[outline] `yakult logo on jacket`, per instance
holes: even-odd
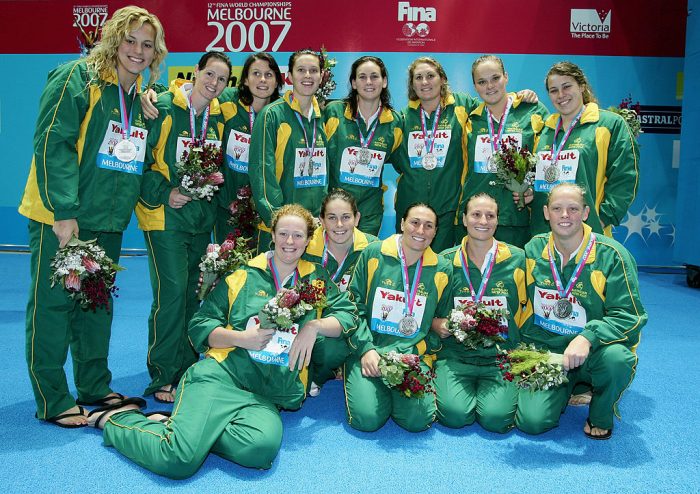
[[[570,22],[570,31],[572,38],[579,39],[608,39],[611,29],[611,18],[612,14],[610,9],[571,9]]]

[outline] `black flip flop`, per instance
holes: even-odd
[[[612,428],[602,435],[594,435],[590,432],[586,432],[584,429],[584,433],[588,438],[596,440],[607,440],[611,438],[612,434]],[[587,417],[586,422],[591,432],[594,426],[591,423],[589,419]]]
[[[96,406],[100,407],[107,406],[112,404],[112,400],[116,400],[121,401],[125,399],[125,396],[120,393],[113,392],[114,396],[107,396],[99,399],[92,402],[86,402],[81,400],[77,400],[76,403],[77,405],[90,406]]]
[[[156,393],[170,393],[174,394],[175,393],[177,388],[171,384],[170,384],[168,389],[162,389],[164,386],[160,388],[153,393],[154,400],[159,403],[169,404],[173,405],[173,401],[169,401],[161,399],[156,396]]]
[[[87,423],[83,424],[66,424],[58,422],[66,418],[81,416],[85,416],[85,411],[82,406],[78,406],[79,412],[75,413],[65,413],[49,418],[45,419],[46,422],[56,425],[62,428],[72,429],[75,428],[80,428],[84,427],[88,425]]]
[[[101,428],[100,424],[104,417],[107,413],[125,406],[133,404],[137,405],[140,409],[146,407],[146,401],[141,398],[136,397],[132,397],[113,404],[97,408],[93,410],[88,413],[88,418],[95,414],[99,414],[94,424],[94,428]]]

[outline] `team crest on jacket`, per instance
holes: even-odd
[[[420,296],[428,297],[428,292],[423,282],[420,282],[417,289],[417,294]]]
[[[268,298],[270,296],[263,290],[258,290],[256,294],[257,296],[262,297]]]
[[[491,289],[490,291],[492,295],[499,295],[508,296],[509,292],[505,285],[506,284],[502,281],[497,281]]]
[[[383,285],[391,287],[394,286],[394,281],[388,278],[386,279],[385,279],[381,282],[382,284]]]
[[[586,145],[583,141],[581,137],[577,137],[568,147],[568,148],[573,149],[582,149],[586,147]]]
[[[387,148],[387,144],[386,141],[383,136],[380,136],[375,139],[374,139],[373,143],[377,148],[381,148],[383,149]]]
[[[548,278],[544,278],[540,283],[545,286],[552,286],[553,284],[553,282]]]

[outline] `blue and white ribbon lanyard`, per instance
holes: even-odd
[[[435,137],[441,113],[441,107],[439,104],[436,109],[433,123],[432,128],[430,133],[427,132],[426,118],[427,112],[421,107],[420,115],[421,119],[421,124],[422,130],[424,137],[424,142],[426,154],[432,154],[433,152],[435,141]]]
[[[304,135],[306,150],[309,154],[309,161],[312,161],[315,148],[316,137],[317,133],[317,119],[313,119],[313,131],[311,145],[309,148],[309,142],[306,130],[301,116],[298,112],[294,112],[297,119],[302,129]],[[293,102],[293,95],[290,95],[290,103]]]
[[[360,113],[358,109],[355,119],[358,129],[359,138],[361,147],[367,149],[370,145],[377,128],[382,109],[382,105],[380,103],[377,115],[377,117],[367,129],[368,133],[366,138],[362,133],[360,122]]]
[[[505,123],[509,114],[510,109],[512,104],[512,99],[508,97],[505,109],[500,121],[499,126],[498,133],[494,136],[494,131],[493,118],[492,114],[488,107],[486,107],[487,116],[488,124],[489,136],[493,153],[498,152],[500,144],[502,134],[505,127]]]
[[[268,258],[268,265],[270,269],[273,279],[274,284],[277,292],[283,287],[286,280],[280,280],[280,276],[275,264],[273,257]],[[291,287],[295,287],[299,279],[299,272],[296,267],[292,275],[292,280]]]
[[[471,296],[473,302],[481,302],[483,297],[495,263],[498,251],[498,244],[496,244],[496,248],[494,252],[490,252],[487,263],[487,269],[485,273],[482,277],[478,292],[475,292],[469,273],[468,260],[468,256],[466,252],[466,249],[463,245],[460,249],[460,253],[461,263],[464,275],[469,285]]]
[[[573,129],[578,122],[582,115],[585,105],[579,112],[575,118],[571,123],[568,128],[560,144],[556,147],[556,151],[554,151],[556,143],[556,139],[558,134],[562,127],[562,117],[560,116],[557,123],[554,133],[552,145],[552,155],[550,159],[550,166],[556,166],[558,159],[559,154],[563,148],[571,133]]]
[[[192,142],[197,141],[196,134],[196,114],[192,102],[192,93],[190,93],[189,98],[190,121],[191,133],[191,138]],[[199,142],[200,141],[203,145],[206,140],[210,110],[209,105],[204,110]]]
[[[322,266],[326,269],[328,262],[329,252],[327,247],[328,241],[328,234],[324,231],[324,246],[322,256]],[[332,280],[337,283],[339,274],[342,273],[345,262],[349,256],[349,251],[342,260],[338,264],[337,270],[332,275]]]

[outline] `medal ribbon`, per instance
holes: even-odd
[[[412,288],[408,281],[408,269],[407,262],[400,244],[401,236],[397,236],[397,247],[402,270],[402,278],[404,287],[405,303],[404,315],[414,316],[413,309],[416,297],[417,290],[421,275],[423,266],[423,256],[419,259],[418,264],[415,270],[412,286]]]
[[[596,238],[595,233],[591,233],[591,236],[582,256],[576,266],[574,272],[565,289],[564,289],[562,281],[554,260],[554,256],[550,242],[548,245],[549,263],[553,278],[558,292],[561,298],[568,299],[575,283],[578,279],[582,271],[584,265],[590,254]]]
[[[478,292],[475,292],[469,273],[468,262],[468,258],[465,247],[460,248],[460,255],[462,268],[466,279],[469,285],[472,301],[477,302],[481,301],[485,292],[486,287],[490,278],[496,259],[498,251],[498,245],[497,243],[495,252],[490,253],[490,255],[486,272],[482,277]]]
[[[200,139],[203,144],[206,140],[206,135],[208,126],[209,114],[210,110],[208,104],[205,110],[204,110],[202,123],[202,127],[200,135]],[[192,97],[190,92],[189,100],[190,118],[191,133],[192,141],[196,140],[195,139],[196,117],[195,111],[192,104]]]
[[[303,123],[301,115],[295,111],[295,115],[302,129],[304,136],[306,147],[307,152],[309,152],[309,159],[312,160],[315,147],[315,143],[317,131],[317,119],[313,119],[313,130],[311,146],[309,149],[309,143],[307,133]],[[293,102],[293,95],[290,95],[290,103]]]
[[[328,262],[329,252],[327,247],[328,241],[328,234],[324,232],[324,247],[322,255],[322,266],[326,269]],[[338,262],[338,268],[332,276],[332,280],[337,283],[337,276],[341,273],[346,260],[349,256],[349,251],[339,264]]]
[[[489,134],[493,152],[494,153],[498,152],[498,148],[500,144],[501,138],[502,133],[512,104],[512,99],[508,97],[505,109],[499,125],[498,133],[494,137],[494,129],[493,120],[492,114],[486,106],[488,124]]]
[[[579,120],[582,114],[585,107],[585,105],[579,112],[575,118],[569,126],[561,142],[556,148],[556,152],[553,152],[550,162],[551,166],[556,166],[558,160],[558,156],[565,144],[572,130]],[[552,148],[554,150],[557,135],[562,126],[562,120],[561,115],[558,120],[553,139]]]
[[[249,114],[249,129],[252,135],[252,131],[254,123],[256,117],[256,113],[251,103]]]
[[[280,280],[279,273],[274,262],[273,257],[268,258],[268,265],[270,269],[273,279],[275,286],[277,292],[283,287],[283,280]],[[293,273],[293,278],[291,286],[293,287],[297,284],[299,277],[299,273],[296,267]]]
[[[127,113],[124,95],[124,91],[121,86],[118,76],[118,72],[117,70],[118,88],[120,108],[120,115],[122,126],[122,132],[121,132],[123,140],[129,140],[131,133],[131,123],[135,97],[137,92],[134,87],[134,93],[132,97],[132,104],[128,114],[128,118],[126,117]]]
[[[356,117],[356,122],[358,129],[360,144],[362,148],[369,148],[369,144],[370,145],[376,130],[378,126],[379,118],[380,114],[381,116],[382,107],[380,103],[377,115],[377,117],[372,124],[368,129],[368,136],[365,138],[362,133],[360,125],[360,113],[358,109]]]
[[[435,115],[430,136],[427,131],[426,120],[426,114],[425,110],[421,106],[421,114],[420,112],[422,130],[424,137],[424,144],[426,149],[426,153],[432,153],[434,148],[435,136],[441,112],[441,106],[438,106],[435,112]]]

